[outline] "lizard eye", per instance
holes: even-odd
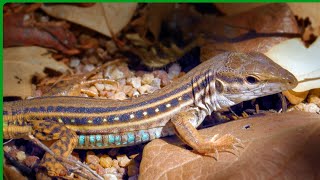
[[[246,77],[246,81],[251,84],[254,84],[260,81],[257,77],[249,75],[249,76]]]

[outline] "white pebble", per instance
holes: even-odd
[[[129,164],[131,160],[125,155],[119,155],[116,157],[118,161],[120,167],[125,167]]]
[[[107,174],[103,175],[104,180],[118,180],[118,178],[113,174]]]
[[[124,73],[118,69],[114,69],[111,73],[110,75],[111,75],[110,79],[115,79],[113,80],[121,79],[125,77]]]
[[[149,92],[152,87],[153,86],[151,86],[147,84],[145,85],[144,85],[139,88],[138,87],[138,91],[141,93],[139,94],[145,94]]]
[[[3,150],[8,153],[10,150],[11,152],[11,147],[9,146],[5,146],[4,145]]]
[[[141,88],[141,78],[135,77],[131,77],[133,78],[128,78],[127,81],[127,83],[131,85],[135,88],[138,89],[140,86]]]
[[[104,86],[105,90],[110,91],[118,89],[114,86],[110,84],[104,84]]]
[[[24,151],[19,151],[16,156],[16,158],[20,161],[22,161],[26,159],[26,155]]]
[[[176,77],[180,74],[181,70],[181,68],[179,64],[175,63],[171,65],[168,70],[168,76],[171,80],[172,79]]]
[[[136,97],[140,95],[140,93],[135,89],[134,91],[133,89],[132,96],[132,97]]]
[[[84,72],[89,72],[95,69],[95,66],[91,64],[86,64],[84,67]]]
[[[109,168],[105,168],[106,172],[106,173],[111,174],[117,174],[117,169],[115,167],[111,167]]]
[[[103,91],[105,87],[105,85],[104,84],[96,83],[95,86],[96,87],[98,91]]]
[[[294,109],[295,109],[306,112],[315,113],[320,113],[320,109],[316,104],[312,103],[304,104],[306,103],[301,103],[297,105],[290,109],[288,110],[291,111]]]
[[[154,78],[151,83],[150,85],[158,89],[160,89],[161,81],[162,80],[158,78]]]
[[[98,91],[96,87],[92,86],[88,89],[94,93],[98,93]]]
[[[123,86],[126,85],[126,80],[124,79],[120,79],[119,81],[118,79],[119,86]]]
[[[152,80],[153,82],[154,76],[155,75],[148,73],[146,75],[145,73],[142,77],[142,84],[151,84]]]
[[[118,100],[122,100],[127,99],[126,94],[123,92],[118,92],[114,95],[114,99]]]

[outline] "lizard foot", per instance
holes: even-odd
[[[55,160],[55,158],[50,155],[52,157],[47,156],[44,161],[39,165],[47,170],[47,172],[48,176],[53,177],[64,177],[68,175],[68,172],[66,168],[60,163]]]
[[[236,155],[238,154],[235,152],[239,152],[238,146],[239,147],[244,147],[244,146],[241,142],[241,140],[230,134],[227,134],[219,138],[217,133],[211,140],[205,143],[204,147],[208,147],[206,152],[204,154],[208,155],[211,154],[213,149],[215,157],[218,161],[219,157],[219,152],[229,152]],[[211,151],[210,153],[208,150],[209,148]]]

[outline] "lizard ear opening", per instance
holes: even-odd
[[[215,88],[218,93],[221,93],[225,90],[224,89],[222,82],[219,80],[215,80]]]

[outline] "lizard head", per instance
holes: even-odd
[[[241,102],[259,97],[277,93],[294,88],[298,83],[294,75],[274,62],[266,56],[260,53],[250,52],[252,53],[243,53],[230,52],[220,55],[226,57],[218,58],[223,61],[219,61],[218,71],[216,70],[215,90],[217,93],[217,99],[220,107],[225,107],[232,104],[236,104]]]

